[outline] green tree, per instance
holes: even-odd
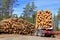
[[[58,23],[60,20],[60,9],[59,7],[58,12],[56,16],[54,14],[54,26],[55,30],[58,30]]]
[[[54,13],[54,22],[53,20],[54,24],[54,30],[57,31],[58,30],[57,23],[57,17]]]
[[[13,14],[12,17],[14,18],[18,18],[17,14]]]
[[[8,8],[8,0],[3,0],[3,8],[6,8],[4,9]]]
[[[33,23],[35,23],[36,19],[36,13],[31,15],[33,16],[32,17]]]
[[[7,13],[7,12],[8,7],[9,9],[8,0],[3,0],[3,12],[4,14]]]
[[[2,11],[2,8],[0,8],[0,20],[4,19],[3,18],[3,15],[1,11]]]
[[[30,22],[35,23],[36,18],[35,20],[36,14],[36,10],[35,12],[36,7],[33,1],[31,5],[29,4],[31,3],[27,3],[26,7],[24,9],[23,14],[23,18]]]
[[[37,8],[34,3],[33,1],[32,3],[31,10],[33,11]]]
[[[57,17],[57,21],[59,21],[60,19],[60,9],[59,7]]]
[[[9,16],[8,12],[4,14],[3,19],[6,19],[12,17],[10,16]]]
[[[35,22],[36,18],[35,20],[36,14],[36,10],[35,12],[36,7],[33,1],[32,3],[30,12],[32,12],[32,19],[34,24]]]
[[[7,13],[8,11],[8,15],[9,13],[11,17],[12,15],[13,10],[12,10],[14,2],[12,2],[16,0],[2,0],[3,4],[2,2],[3,11],[2,15],[3,14]],[[11,9],[10,10],[10,8],[11,8]],[[5,15],[3,15],[3,16],[4,16]]]
[[[60,7],[58,10],[57,18],[57,22],[56,20],[57,28],[60,20]],[[58,28],[58,30],[59,30],[59,29]]]
[[[0,20],[4,19],[3,18],[2,14],[0,14]]]
[[[26,8],[25,6],[23,13],[24,11],[23,15],[24,19],[28,20],[29,15],[28,17],[30,8],[30,3],[27,3]]]

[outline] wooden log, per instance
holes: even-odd
[[[47,11],[39,11],[37,12],[36,23],[36,28],[39,28],[41,26],[45,28],[49,28],[52,27],[52,14],[50,10],[45,10]]]

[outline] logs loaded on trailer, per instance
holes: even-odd
[[[50,10],[45,10],[47,11],[37,11],[36,23],[36,28],[40,28],[41,30],[42,26],[44,28],[49,28],[53,27],[52,16],[52,14]]]
[[[10,34],[8,33],[13,34],[33,34],[35,30],[35,25],[31,23],[26,21],[26,20],[14,18],[10,18],[8,19],[2,20],[0,23],[0,33],[6,33]]]

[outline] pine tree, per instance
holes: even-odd
[[[59,22],[60,18],[60,8],[58,10],[57,19]]]
[[[37,20],[35,19],[36,15],[36,10],[35,12],[36,7],[33,1],[32,3],[31,10],[30,11],[32,12],[32,16],[33,22],[34,24],[34,20]]]
[[[29,2],[24,9],[23,13],[24,11],[23,15],[24,19],[28,19],[29,16],[30,4]]]

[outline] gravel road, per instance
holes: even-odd
[[[46,37],[42,37],[32,36],[28,36],[16,35],[12,36],[14,35],[10,36],[12,35],[5,36],[7,35],[3,36],[0,36],[0,40],[60,40],[60,38],[56,38]]]

